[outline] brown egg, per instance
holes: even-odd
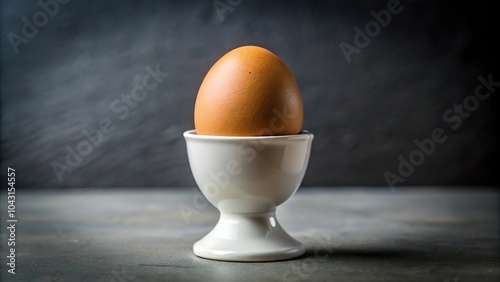
[[[303,105],[299,89],[294,77],[285,64],[275,55],[266,49],[255,46],[243,46],[235,49],[227,53],[214,64],[205,77],[200,87],[196,101],[194,115],[196,133],[202,135],[238,136],[288,135],[301,133],[303,124]]]

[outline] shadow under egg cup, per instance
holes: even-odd
[[[306,251],[303,244],[290,236],[281,226],[276,218],[276,208],[292,196],[301,184],[308,164],[313,135],[305,131],[295,135],[242,137],[234,136],[219,136],[197,135],[194,130],[184,132],[190,166],[196,182],[203,194],[220,212],[220,218],[214,229],[203,238],[194,244],[193,251],[197,256],[210,259],[229,261],[270,261],[290,259],[300,256]]]

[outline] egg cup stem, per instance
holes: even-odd
[[[281,226],[276,218],[275,210],[264,213],[233,213],[221,212],[218,223],[210,233],[194,244],[193,250],[196,255],[205,258],[217,260],[232,261],[269,261],[284,260],[294,258],[303,255],[305,251],[303,244],[290,236]]]

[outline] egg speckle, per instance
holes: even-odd
[[[194,117],[196,133],[202,135],[233,136],[253,136],[297,134],[301,132],[303,123],[303,106],[300,92],[294,77],[286,65],[275,55],[266,49],[255,46],[245,46],[234,49],[223,56],[214,64],[205,77],[201,85],[196,99]]]

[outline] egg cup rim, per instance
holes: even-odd
[[[308,139],[312,139],[314,136],[310,131],[304,130],[297,134],[287,135],[262,136],[230,136],[208,135],[200,135],[196,134],[196,130],[194,129],[184,131],[183,136],[186,138],[200,139],[221,140],[250,140],[273,139],[303,139],[301,138]]]

